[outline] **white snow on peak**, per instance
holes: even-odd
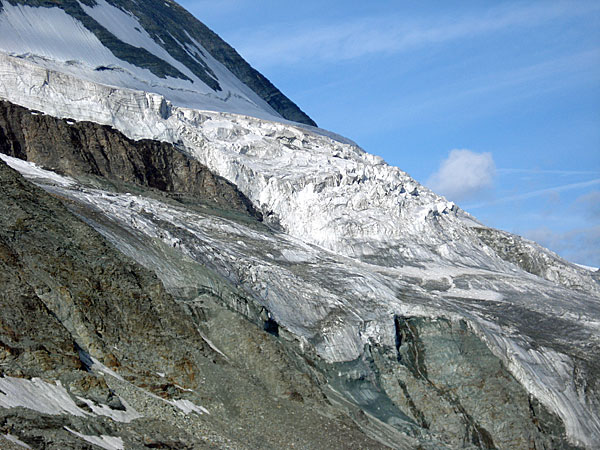
[[[196,60],[204,53],[204,61],[217,77],[223,91],[215,92],[150,36],[133,15],[111,5],[104,0],[98,0],[93,8],[80,3],[85,12],[122,41],[139,48],[143,48],[176,68],[192,81],[170,77],[160,78],[149,70],[141,68],[118,58],[90,31],[79,21],[57,7],[35,7],[24,5],[14,5],[4,0],[0,14],[0,52],[26,59],[42,67],[73,75],[86,80],[113,86],[159,93],[177,105],[200,109],[227,111],[275,120],[282,120],[277,112],[215,59],[197,42],[195,51],[187,46],[181,46],[185,51],[194,51]]]
[[[600,268],[596,267],[579,264],[574,264],[577,266],[585,270],[591,271],[592,272],[596,272],[600,270]]]
[[[143,48],[163,60],[167,62],[189,77],[199,81],[189,69],[183,64],[174,58],[149,35],[133,14],[125,12],[121,9],[111,5],[104,0],[95,0],[96,4],[92,7],[86,5],[80,2],[79,3],[82,8],[86,13],[119,39],[124,42],[138,48]]]

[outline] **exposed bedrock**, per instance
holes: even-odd
[[[99,125],[91,122],[77,122],[56,118],[29,110],[5,101],[0,101],[0,152],[38,164],[43,167],[59,173],[76,177],[97,177],[102,177],[114,183],[127,183],[162,191],[184,203],[206,203],[219,208],[241,212],[260,218],[249,199],[231,183],[212,172],[203,165],[180,152],[171,144],[149,140],[134,141],[108,126]]]
[[[0,330],[0,447],[8,434],[35,448],[54,449],[91,448],[90,442],[116,443],[110,448],[284,448],[292,443],[303,448],[384,448],[375,440],[366,436],[345,414],[328,403],[319,388],[322,378],[278,339],[219,303],[223,301],[212,295],[188,305],[175,300],[152,273],[118,251],[99,234],[68,211],[60,201],[22,179],[20,175],[0,162]]]
[[[600,271],[590,272],[584,280],[579,276],[573,276],[575,271],[573,266],[552,252],[542,248],[539,244],[516,235],[499,230],[485,227],[473,227],[479,238],[487,245],[494,250],[500,258],[516,265],[527,272],[540,277],[568,287],[586,292],[600,290]],[[596,286],[592,280],[596,280]]]
[[[51,370],[57,357],[69,367],[75,367],[71,361],[73,355],[77,356],[76,345],[95,356],[109,366],[119,367],[124,373],[136,372],[141,364],[151,371],[153,365],[175,371],[196,354],[214,353],[202,341],[189,322],[180,320],[181,310],[153,273],[137,265],[117,251],[92,229],[74,216],[58,201],[24,180],[2,162],[0,176],[2,191],[0,198],[0,247],[2,254],[0,264],[4,264],[2,295],[7,305],[1,310],[9,356],[13,347],[18,357],[18,348],[26,344],[32,354],[36,340],[42,342],[40,350],[52,355],[47,370]],[[191,340],[189,352],[173,352],[178,335]],[[36,317],[46,325],[36,331]],[[43,374],[26,372],[27,375],[39,376]],[[17,374],[19,365],[15,361]]]
[[[566,439],[564,426],[558,418],[531,396],[464,321],[396,316],[395,320],[396,340],[395,348],[374,348],[371,352],[381,385],[390,399],[416,423],[453,447],[474,446],[480,448],[500,448],[504,449],[527,448],[572,448]]]

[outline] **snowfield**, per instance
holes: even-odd
[[[30,60],[39,66],[74,75],[84,80],[99,82],[115,86],[159,93],[177,104],[194,108],[233,112],[271,119],[282,119],[277,112],[215,59],[197,42],[191,47],[179,44],[194,60],[203,59],[218,79],[222,91],[216,92],[207,85],[151,38],[135,17],[109,4],[103,0],[99,0],[94,8],[79,4],[87,13],[123,41],[136,47],[142,48],[172,65],[190,79],[188,80],[172,77],[160,78],[148,70],[119,59],[108,49],[80,22],[58,7],[44,8],[43,14],[37,13],[39,8],[2,2],[0,14],[0,51],[11,55]]]

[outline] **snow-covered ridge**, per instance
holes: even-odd
[[[193,46],[178,43],[188,55],[201,65],[206,65],[219,83],[222,91],[216,91],[207,85],[183,64],[177,60],[150,36],[135,17],[111,5],[104,0],[98,0],[93,8],[80,3],[85,12],[121,40],[126,43],[145,50],[169,64],[188,78],[159,77],[147,69],[141,68],[116,57],[100,40],[79,21],[58,7],[42,8],[10,3],[6,1],[0,2],[0,51],[32,60],[38,65],[76,76],[83,79],[125,88],[156,92],[171,100],[175,104],[194,108],[234,112],[272,119],[281,119],[280,115],[252,90],[237,78],[196,41],[192,40]]]

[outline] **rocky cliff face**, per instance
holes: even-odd
[[[299,446],[341,448],[345,445],[373,448],[382,447],[359,431],[356,425],[336,412],[320,393],[318,377],[275,338],[220,305],[223,299],[207,295],[193,307],[178,304],[164,289],[157,277],[114,249],[105,239],[70,213],[59,201],[25,181],[0,161],[0,280],[3,286],[0,295],[0,438],[3,447],[10,444],[7,436],[35,448],[201,448],[218,446],[224,448],[279,448],[293,442]]]
[[[149,188],[166,193],[169,197],[188,204],[204,204],[228,211],[237,211],[259,219],[260,215],[246,196],[240,192],[233,184],[209,171],[205,166],[183,154],[170,144],[147,140],[133,141],[114,129],[89,122],[74,122],[49,116],[3,101],[0,105],[0,152],[12,156],[37,163],[44,167],[62,174],[85,178],[91,183],[94,177],[116,184],[122,188],[126,185]]]

